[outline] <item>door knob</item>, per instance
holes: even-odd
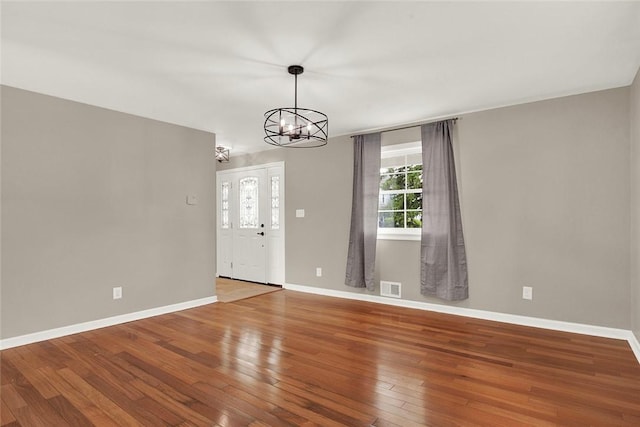
[[[259,232],[256,234],[263,236],[264,236],[265,233],[263,232]]]

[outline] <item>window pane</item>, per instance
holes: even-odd
[[[390,185],[389,180],[392,180],[391,175],[387,174],[383,174],[381,169],[380,182],[380,189],[384,190],[385,189]]]
[[[422,224],[422,156],[420,152],[420,142],[412,144],[402,144],[396,148],[395,152],[390,148],[383,149],[381,156],[380,183],[380,190],[378,212],[379,228],[386,229],[409,229],[418,230]]]
[[[421,189],[422,187],[422,172],[409,172],[407,175],[407,188],[410,189]]]
[[[382,175],[380,179],[380,190],[400,190],[405,189],[405,173],[399,174]]]
[[[407,228],[421,228],[422,224],[422,212],[420,211],[408,211],[407,214]]]
[[[404,194],[379,194],[379,210],[404,210],[405,201]]]
[[[258,215],[258,177],[248,177],[240,180],[239,182],[240,208],[240,228],[257,228],[259,220]]]
[[[379,212],[379,221],[378,228],[404,228],[404,212]]]
[[[420,193],[407,193],[406,197],[407,209],[422,209],[422,194]]]

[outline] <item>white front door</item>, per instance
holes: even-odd
[[[217,172],[217,261],[218,275],[235,279],[265,283],[284,284],[284,193],[284,164],[271,164],[262,166]]]
[[[237,190],[233,196],[237,198],[234,222],[236,226],[233,231],[233,277],[238,279],[257,282],[266,283],[266,240],[265,235],[266,205],[264,201],[266,194],[266,174],[264,169],[252,170],[254,171],[240,172],[236,175],[234,183]]]

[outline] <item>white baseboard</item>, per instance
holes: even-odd
[[[436,312],[520,325],[600,337],[627,340],[640,364],[640,344],[632,331],[628,330],[553,320],[517,315],[474,309],[407,300],[387,298],[375,295],[327,289],[295,284],[285,284],[284,289],[320,295],[377,303]]]
[[[282,288],[296,291],[326,296],[357,300],[463,316],[468,317],[573,333],[610,338],[627,340],[636,358],[640,364],[640,343],[635,335],[629,330],[619,329],[515,315],[415,301],[391,299],[374,295],[327,289],[286,283]],[[194,300],[150,309],[82,323],[0,340],[0,350],[19,346],[87,331],[129,322],[218,302],[217,297],[213,296]]]
[[[1,350],[73,334],[129,322],[142,319],[183,310],[217,302],[217,297],[213,296],[169,305],[115,316],[82,323],[62,327],[38,332],[9,338],[0,340],[0,350]]]
[[[631,347],[631,348],[639,362],[640,362],[640,343],[638,339],[632,331],[628,340],[628,341]]]

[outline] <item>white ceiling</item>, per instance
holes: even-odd
[[[302,64],[306,71],[299,79],[299,106],[321,110],[329,116],[329,132],[333,136],[415,122],[489,108],[621,86],[629,85],[640,65],[640,2],[235,2],[1,2],[2,43],[2,84],[38,92],[217,133],[217,144],[232,147],[232,153],[258,151],[268,147],[263,141],[263,113],[272,108],[293,106],[293,78],[285,71],[289,64]]]

